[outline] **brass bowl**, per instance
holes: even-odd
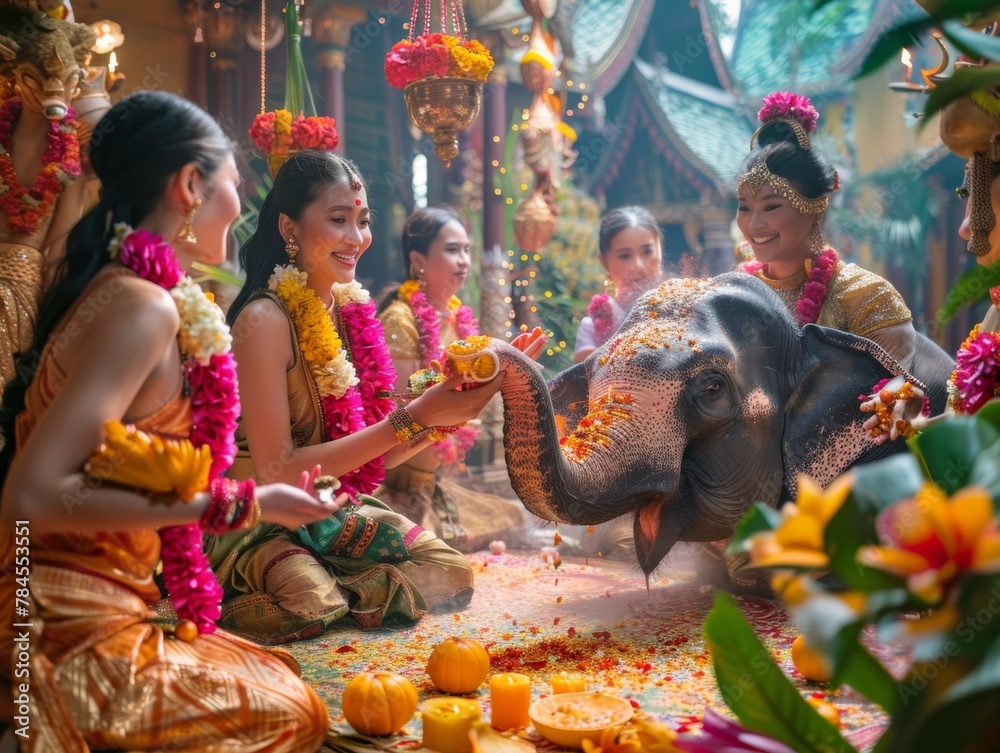
[[[537,732],[548,741],[565,748],[583,748],[583,740],[589,740],[596,745],[600,743],[602,735],[608,728],[625,726],[635,711],[628,700],[599,692],[586,692],[556,694],[542,698],[532,704],[529,710],[529,716]]]
[[[410,83],[404,89],[404,96],[411,121],[422,131],[431,136],[435,146],[435,154],[449,167],[451,162],[459,153],[457,134],[471,125],[480,113],[482,83],[467,79],[450,77],[424,79]]]

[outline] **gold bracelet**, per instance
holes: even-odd
[[[401,443],[405,443],[410,441],[425,429],[415,422],[405,407],[400,407],[391,412],[388,417],[397,439]]]

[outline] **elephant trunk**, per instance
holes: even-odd
[[[629,498],[635,495],[624,488],[622,481],[627,473],[621,454],[615,452],[614,446],[628,446],[625,438],[631,427],[629,397],[609,392],[608,398],[590,401],[591,411],[581,422],[582,427],[561,442],[550,394],[537,366],[517,350],[495,339],[491,348],[496,353],[505,372],[501,393],[504,404],[504,441],[506,461],[513,489],[529,511],[547,520],[578,524],[595,524],[620,516],[642,501]]]

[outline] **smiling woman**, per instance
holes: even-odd
[[[910,369],[916,345],[910,310],[891,284],[876,274],[840,260],[837,251],[822,241],[822,220],[831,196],[839,187],[839,177],[827,157],[810,142],[809,134],[815,130],[819,115],[807,98],[787,92],[779,92],[766,96],[758,116],[762,124],[751,141],[751,152],[745,160],[737,185],[737,223],[746,240],[741,250],[752,258],[740,268],[762,280],[778,294],[802,326],[813,323],[873,339],[905,368]]]
[[[271,644],[314,636],[350,612],[362,627],[375,628],[390,620],[416,621],[425,611],[464,607],[472,596],[473,577],[468,561],[439,538],[370,497],[389,468],[428,446],[430,427],[458,425],[478,416],[503,379],[469,391],[457,391],[461,377],[436,384],[405,408],[396,408],[391,397],[396,377],[373,301],[355,279],[356,264],[371,242],[371,218],[364,182],[352,163],[331,152],[303,151],[291,157],[281,168],[261,210],[256,233],[241,250],[240,259],[248,280],[230,310],[241,391],[242,417],[237,436],[239,452],[231,474],[238,478],[297,478],[303,471],[331,475],[339,480],[338,512],[323,521],[294,531],[268,524],[235,534],[215,537],[206,546],[225,591],[221,622],[237,632]]]

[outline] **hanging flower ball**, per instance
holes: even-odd
[[[487,652],[479,642],[473,639],[452,637],[446,639],[436,646],[431,655],[426,668],[427,673],[435,687],[444,692],[455,694],[465,694],[473,692],[481,686],[489,673],[490,661]]]
[[[411,682],[399,674],[383,671],[361,673],[352,679],[345,688],[342,698],[342,709],[347,722],[358,732],[365,735],[389,735],[398,732],[414,715],[418,700],[417,691]]]

